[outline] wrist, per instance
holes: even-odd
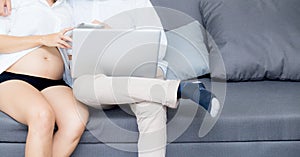
[[[43,35],[38,35],[40,36],[35,36],[35,40],[34,40],[37,44],[37,45],[41,46],[45,45],[45,36]]]

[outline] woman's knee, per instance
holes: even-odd
[[[27,118],[29,128],[33,130],[37,130],[38,132],[43,133],[53,132],[54,127],[55,123],[55,114],[51,107],[49,106],[50,107],[46,106],[48,107],[39,107],[31,111],[31,112]]]
[[[86,127],[85,123],[81,122],[77,122],[79,123],[71,123],[63,125],[58,126],[58,131],[59,131],[68,139],[72,141],[76,141],[80,140],[81,137],[85,130],[85,125]]]

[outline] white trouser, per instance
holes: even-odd
[[[166,125],[167,120],[166,115],[166,107],[165,107],[160,104],[149,102],[139,102],[141,103],[134,104],[130,104],[130,106],[135,115],[136,115],[139,133],[138,145],[139,157],[165,157],[166,151],[167,134]]]
[[[166,107],[177,108],[177,91],[180,81],[172,80],[166,80],[145,78],[127,77],[108,77],[102,74],[100,74],[95,76],[89,75],[82,76],[76,79],[73,86],[74,94],[78,100],[92,107],[98,108],[102,105],[130,104],[131,109],[134,113],[136,115],[139,132],[138,148],[139,152],[139,157],[164,157],[166,150]]]

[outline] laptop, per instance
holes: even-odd
[[[71,69],[72,77],[75,79],[80,76],[89,74],[90,75],[104,74],[108,76],[118,76],[155,78],[156,76],[160,44],[161,34],[161,30],[155,29],[85,29],[78,28],[73,30],[73,44],[72,42],[73,50]]]

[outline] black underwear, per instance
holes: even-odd
[[[41,91],[46,88],[53,86],[68,86],[63,79],[59,80],[53,80],[45,78],[38,77],[21,74],[17,74],[9,72],[4,72],[0,74],[0,83],[2,83],[6,81],[13,80],[21,80],[28,83],[40,91]]]

